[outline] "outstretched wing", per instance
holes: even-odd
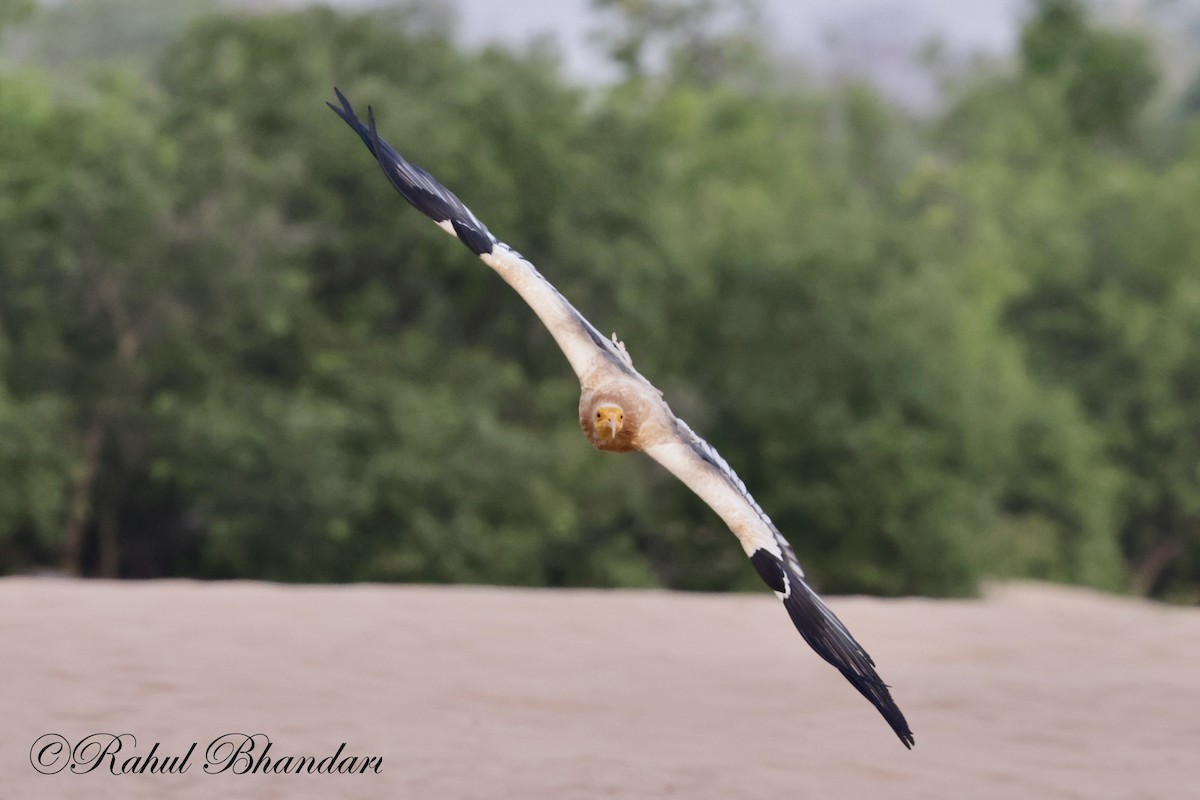
[[[524,299],[551,333],[581,381],[597,366],[600,359],[644,380],[633,370],[628,355],[614,342],[601,335],[538,271],[535,267],[512,248],[497,239],[454,194],[443,186],[425,170],[407,161],[377,133],[372,109],[368,106],[368,125],[361,121],[344,95],[335,88],[341,107],[327,103],[360,137],[376,159],[393,186],[416,208],[465,245],[504,278]]]
[[[885,685],[875,671],[871,658],[803,579],[803,572],[790,546],[719,454],[678,418],[674,437],[645,451],[676,475],[720,515],[738,537],[760,575],[782,600],[798,630],[813,649],[836,668],[875,705],[907,747],[914,745],[913,735]],[[361,137],[393,185],[412,205],[457,238],[514,287],[550,331],[581,380],[599,365],[599,359],[650,385],[634,368],[623,348],[599,333],[531,264],[510,247],[497,239],[454,194],[445,188],[425,170],[408,162],[377,133],[372,110],[368,108],[368,124],[363,124],[343,94],[335,89],[342,107],[327,104]]]
[[[903,714],[894,701],[887,686],[877,674],[872,659],[829,608],[804,580],[803,572],[790,545],[751,496],[743,483],[715,449],[691,430],[683,421],[676,418],[674,435],[669,441],[646,448],[646,452],[682,481],[714,510],[738,537],[751,561],[766,584],[779,596],[800,634],[820,656],[839,670],[879,711],[906,747],[913,747],[914,737]]]

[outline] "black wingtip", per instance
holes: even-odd
[[[344,121],[350,128],[356,132],[374,156],[378,158],[376,150],[369,136],[369,132],[358,117],[345,95],[338,88],[334,87],[335,94],[341,104],[340,108],[326,100],[326,105]]]
[[[911,750],[916,741],[904,716],[891,696],[889,689],[876,672],[873,660],[851,635],[848,630],[804,580],[801,574],[783,559],[764,549],[758,549],[750,555],[750,560],[766,584],[780,596],[795,626],[807,643],[825,660],[838,669],[847,680],[874,705],[905,746]]]
[[[915,738],[904,715],[893,699],[888,687],[876,672],[873,660],[852,636],[841,622],[800,576],[788,571],[789,591],[783,602],[795,626],[809,645],[825,660],[836,668],[880,713],[906,748],[911,749],[915,744]]]
[[[342,105],[340,109],[329,102],[325,103],[357,133],[374,156],[390,182],[410,204],[439,224],[449,222],[456,236],[475,254],[480,255],[492,252],[497,240],[457,197],[423,169],[405,160],[377,131],[373,107],[368,106],[366,126],[356,115],[349,101],[335,86],[334,90]]]
[[[835,667],[880,713],[908,749],[916,744],[907,720],[875,669],[875,662],[829,608],[796,571],[778,556],[763,549],[757,549],[749,558],[768,587],[780,595],[796,629],[819,655]]]
[[[328,102],[325,103],[340,116],[347,121],[353,120],[357,121],[357,118],[351,105],[345,95],[335,86],[334,88],[335,94],[341,106],[341,109]]]

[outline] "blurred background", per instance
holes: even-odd
[[[373,104],[384,136],[455,191],[497,235],[522,251],[605,333],[616,330],[675,410],[724,454],[793,545],[824,591],[969,596],[984,578],[1028,576],[1193,603],[1200,599],[1200,2],[1177,0],[995,0],[970,4],[900,1],[607,0],[309,5],[247,0],[0,0],[0,573],[63,572],[88,576],[673,587],[708,591],[760,587],[736,542],[713,513],[649,458],[597,454],[577,431],[577,382],[551,339],[513,291],[400,199],[357,139],[324,105],[338,85],[361,110]]]

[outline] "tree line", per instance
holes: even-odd
[[[711,511],[647,458],[594,453],[576,429],[577,382],[553,342],[516,294],[396,196],[359,142],[323,104],[335,84],[375,115],[389,141],[452,188],[496,234],[525,253],[601,330],[618,332],[641,370],[736,469],[825,590],[887,594],[970,595],[983,577],[1035,577],[1195,601],[1200,591],[1200,140],[1189,103],[1155,103],[1157,73],[1150,45],[1134,34],[1097,27],[1078,1],[1041,0],[1024,24],[1016,66],[981,69],[960,79],[934,117],[912,117],[863,85],[813,86],[772,62],[752,35],[702,23],[707,4],[604,2],[623,21],[607,40],[625,76],[612,87],[572,86],[549,49],[465,51],[419,8],[362,14],[320,8],[261,14],[201,14],[139,62],[81,74],[31,58],[0,70],[0,551],[0,571],[312,581],[417,581],[738,589],[757,583],[735,541]],[[670,56],[653,70],[641,55],[655,46]],[[675,9],[647,26],[637,13]]]

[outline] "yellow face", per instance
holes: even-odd
[[[596,410],[593,416],[592,422],[597,438],[602,441],[611,440],[623,429],[624,417],[623,411],[619,406],[611,405],[600,405]]]

